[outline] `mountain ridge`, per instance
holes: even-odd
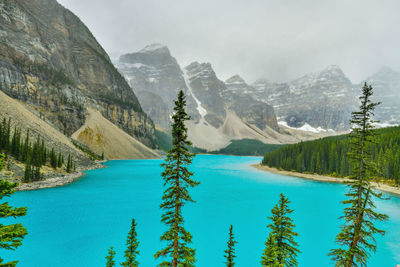
[[[89,114],[88,108],[97,110],[102,116],[139,141],[151,147],[156,147],[156,141],[154,123],[143,110],[136,96],[124,78],[113,65],[108,55],[81,20],[70,11],[53,0],[11,0],[0,2],[0,36],[0,90],[9,96],[20,101],[33,110],[54,127],[68,137],[84,124]]]

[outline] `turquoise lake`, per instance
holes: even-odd
[[[18,266],[34,267],[105,266],[105,257],[110,246],[114,246],[117,252],[117,267],[122,260],[127,235],[132,217],[136,218],[140,253],[140,266],[157,266],[153,256],[161,245],[159,237],[165,228],[160,222],[161,211],[159,209],[164,185],[160,176],[162,160],[130,160],[128,161],[110,161],[105,164],[107,168],[89,171],[85,177],[74,183],[63,187],[16,193],[12,197],[7,199],[12,205],[28,207],[28,215],[16,221],[22,222],[29,232],[21,247],[11,253],[2,251],[2,256],[7,260],[20,260]],[[264,172],[254,169],[250,165],[260,162],[261,158],[207,155],[197,155],[190,169],[195,172],[194,178],[202,183],[191,191],[191,196],[198,202],[189,204],[184,208],[185,228],[193,234],[193,245],[196,249],[197,266],[204,267],[225,266],[223,252],[226,247],[229,227],[232,223],[235,237],[238,242],[236,249],[236,266],[243,267],[260,266],[260,258],[268,232],[266,225],[270,223],[267,217],[278,200],[280,193],[284,193],[291,201],[290,207],[295,210],[292,214],[299,235],[297,239],[302,253],[298,256],[299,266],[333,266],[327,254],[330,248],[335,247],[334,239],[339,230],[340,221],[336,219],[342,215],[343,206],[340,202],[344,197],[346,189],[345,185],[317,182]],[[377,202],[378,209],[390,216],[390,221],[381,224],[381,228],[387,230],[386,236],[377,238],[378,250],[370,259],[368,266],[385,267],[393,267],[400,262],[400,198],[393,196],[389,200]]]

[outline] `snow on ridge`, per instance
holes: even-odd
[[[167,46],[157,43],[153,43],[155,44],[151,44],[146,46],[142,49],[141,48],[140,52],[149,52],[160,49],[164,48]]]
[[[204,118],[207,113],[207,110],[203,107],[202,107],[201,103],[198,99],[194,94],[192,88],[191,89],[189,78],[186,71],[188,70],[184,70],[183,73],[183,77],[186,85],[190,94],[191,94],[195,101],[197,105],[197,109],[201,117],[199,124],[203,122],[204,122]]]
[[[336,132],[332,129],[325,129],[321,127],[315,128],[310,125],[307,123],[306,123],[302,126],[298,128],[292,127],[288,125],[286,121],[278,121],[278,124],[286,127],[291,129],[305,131],[316,133],[327,132]]]
[[[148,68],[153,68],[145,64],[141,63],[132,63],[118,62],[118,64],[117,64],[119,68],[136,68],[138,69],[143,67]]]

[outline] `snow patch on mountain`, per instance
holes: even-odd
[[[201,117],[200,122],[198,123],[203,123],[205,122],[204,118],[207,113],[207,111],[202,105],[200,101],[194,94],[191,86],[190,85],[190,81],[187,73],[185,69],[183,72],[183,77],[184,79],[189,92],[191,94],[197,105],[197,109]]]
[[[306,123],[302,126],[298,128],[292,127],[288,125],[286,121],[278,121],[278,124],[291,129],[304,131],[316,133],[327,132],[333,133],[336,132],[332,129],[324,129],[321,127],[315,128],[310,125],[307,123]]]
[[[151,44],[146,46],[138,52],[146,53],[144,52],[152,52],[159,49],[163,49],[167,47],[166,46],[158,43],[153,43],[155,44]]]

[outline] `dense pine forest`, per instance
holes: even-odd
[[[10,156],[25,165],[24,182],[29,182],[41,180],[42,178],[41,170],[42,166],[47,165],[55,169],[65,167],[65,171],[69,173],[75,169],[75,164],[70,154],[64,161],[64,157],[61,152],[56,152],[54,148],[49,149],[47,148],[44,140],[39,136],[33,141],[30,140],[30,136],[29,129],[23,137],[20,129],[16,127],[12,130],[11,123],[11,119],[7,120],[4,118],[0,123],[0,152],[4,152],[7,161]]]
[[[313,173],[343,177],[349,176],[352,167],[346,155],[349,151],[349,145],[350,139],[347,134],[342,136],[329,137],[317,140],[298,143],[299,144],[288,145],[271,152],[265,154],[262,164],[291,171]],[[400,127],[391,127],[376,130],[375,144],[368,147],[373,159],[377,164],[379,172],[377,179],[383,178],[398,185],[400,184],[400,150]]]

